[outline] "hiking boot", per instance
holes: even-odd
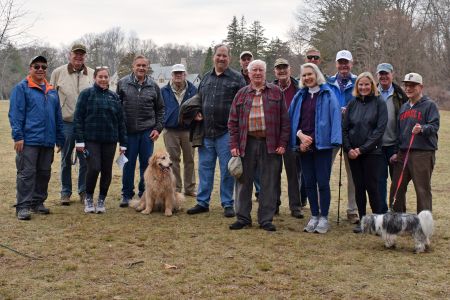
[[[265,224],[260,226],[260,228],[261,228],[267,231],[276,231],[276,229],[275,225],[274,225],[271,223],[267,223]]]
[[[225,207],[224,210],[224,216],[228,218],[235,217],[235,212],[233,207]]]
[[[84,211],[86,213],[95,213],[94,201],[93,200],[92,196],[86,196],[85,202],[85,206]]]
[[[63,195],[62,197],[61,195],[61,199],[60,201],[61,205],[65,206],[69,206],[70,204],[70,195]]]
[[[291,211],[291,216],[295,218],[300,219],[304,218],[304,216],[302,212],[303,211],[298,210],[295,210]]]
[[[202,213],[209,212],[209,208],[208,207],[204,207],[198,204],[195,205],[195,206],[187,210],[187,214],[197,214]]]
[[[362,228],[360,224],[358,224],[353,228],[353,232],[357,234],[362,233]]]
[[[122,197],[122,198],[119,204],[119,207],[124,208],[129,207],[129,205],[130,199],[125,197]]]
[[[347,213],[347,218],[351,224],[357,224],[359,223],[359,219],[358,214],[354,213]]]
[[[328,221],[326,217],[320,217],[317,226],[315,228],[314,232],[322,234],[326,233],[329,229],[329,225]]]
[[[20,208],[16,213],[17,219],[20,220],[30,220],[31,218],[31,214],[30,209],[26,208]]]
[[[304,231],[310,233],[314,232],[315,229],[319,222],[319,218],[316,216],[312,216],[308,223],[304,229]]]
[[[101,214],[101,213],[105,213],[106,212],[105,203],[105,198],[99,198],[97,202],[96,211],[96,213]]]
[[[81,203],[82,205],[85,201],[86,197],[86,192],[83,192],[79,193],[80,204]]]
[[[251,224],[245,223],[240,221],[236,221],[236,222],[230,225],[229,228],[231,230],[238,230],[250,227],[253,225]]]
[[[39,205],[32,207],[31,210],[32,213],[41,214],[48,214],[50,213],[50,209],[47,208],[43,205],[45,204],[39,204]]]

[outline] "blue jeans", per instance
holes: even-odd
[[[222,207],[233,207],[234,201],[232,197],[234,184],[234,179],[230,174],[228,170],[228,163],[231,157],[231,153],[229,149],[229,132],[223,135],[215,138],[204,138],[202,146],[198,148],[199,160],[199,166],[198,170],[199,174],[199,184],[197,196],[197,201],[200,206],[209,207],[210,199],[214,184],[214,176],[217,157],[219,159],[220,173],[220,198]]]
[[[64,127],[65,142],[61,152],[61,183],[62,187],[61,194],[63,196],[71,196],[72,192],[72,179],[71,175],[72,161],[72,154],[75,146],[74,127],[72,122],[64,122]],[[78,193],[86,192],[86,182],[87,164],[85,159],[81,152],[77,152],[75,151],[78,158],[79,163],[78,186]]]
[[[381,160],[379,180],[378,186],[381,203],[381,212],[387,212],[388,208],[387,203],[387,179],[389,174],[392,182],[393,170],[393,166],[389,162],[390,157],[395,154],[396,154],[395,149],[397,147],[393,146],[382,146],[382,158]]]
[[[122,185],[122,196],[127,199],[131,199],[135,195],[134,188],[134,180],[137,157],[139,156],[140,179],[138,187],[139,191],[137,196],[141,197],[145,190],[144,173],[148,165],[148,160],[153,153],[154,143],[150,137],[151,129],[141,132],[128,134],[128,139],[127,150],[125,151],[125,155],[129,161],[124,166],[123,170]]]
[[[332,163],[332,149],[319,150],[315,149],[315,150],[301,154],[301,158],[302,170],[305,181],[306,190],[307,196],[309,200],[312,216],[320,216],[327,217],[328,215],[330,204],[330,183],[329,185]],[[316,190],[319,190],[320,197],[319,198]],[[320,198],[320,213],[319,210],[319,199]]]

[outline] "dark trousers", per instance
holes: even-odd
[[[54,156],[54,149],[49,147],[31,146],[24,145],[22,152],[17,153],[16,158],[17,175],[16,180],[17,190],[16,201],[17,199],[16,210],[23,208],[28,208],[40,205],[47,199],[48,193],[48,185],[51,175],[51,166]]]
[[[286,151],[283,155],[284,166],[286,174],[288,189],[289,207],[291,211],[300,211],[301,209],[301,183],[301,166],[299,153],[290,149],[286,149]],[[281,183],[277,192],[277,206],[281,206]],[[280,183],[281,181],[281,168],[280,173]]]
[[[380,198],[381,198],[382,212],[387,212],[388,208],[387,203],[387,180],[390,176],[392,183],[393,175],[393,166],[390,162],[390,157],[395,154],[396,146],[382,146],[382,157],[380,166],[379,185],[378,183]]]
[[[86,142],[86,148],[89,152],[89,156],[87,159],[86,191],[87,194],[92,195],[94,194],[96,184],[99,173],[101,173],[100,184],[100,191],[99,196],[106,197],[111,182],[112,176],[112,168],[116,147],[116,143],[106,143],[90,142]]]
[[[258,217],[258,223],[261,225],[271,223],[276,210],[276,201],[277,191],[280,185],[279,174],[281,167],[281,156],[276,154],[269,154],[267,151],[266,140],[254,138],[250,136],[248,138],[244,157],[242,157],[243,173],[237,182],[236,187],[237,198],[235,204],[237,220],[246,224],[251,224],[252,196],[254,178],[256,169],[259,168],[260,172],[260,176],[261,188],[259,196]]]
[[[373,213],[377,214],[382,213],[382,207],[378,188],[379,176],[379,170],[381,163],[382,156],[379,154],[363,154],[354,159],[349,158],[349,162],[355,187],[355,198],[360,219],[366,214],[366,208],[367,200],[366,191],[369,198],[369,202]]]
[[[432,210],[431,178],[435,163],[435,151],[429,151],[411,150],[409,156],[407,164],[404,171],[403,178],[398,190],[393,208],[394,211],[399,212],[406,212],[406,195],[408,183],[412,180],[415,188],[417,201],[417,214],[423,210]],[[390,192],[390,206],[392,206],[394,196],[401,173],[406,152],[400,151],[398,154],[397,161],[394,165],[394,172]]]
[[[332,163],[332,149],[320,150],[315,149],[315,150],[309,152],[301,153],[301,160],[303,175],[305,180],[306,192],[309,200],[312,216],[320,216],[327,217],[329,210],[331,197],[330,190],[330,183],[329,185]],[[320,199],[320,209],[319,206],[319,197]],[[320,197],[319,196],[317,191],[319,191]]]

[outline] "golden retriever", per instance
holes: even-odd
[[[149,159],[149,164],[144,173],[145,187],[144,193],[140,199],[135,199],[130,202],[130,207],[132,207],[144,214],[149,214],[153,211],[164,211],[166,216],[171,216],[175,211],[179,211],[181,208],[181,204],[184,199],[183,194],[176,192],[176,181],[171,167],[172,165],[169,154],[165,151],[156,151]]]

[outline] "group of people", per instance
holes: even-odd
[[[387,179],[389,174],[392,181],[388,203],[394,211],[406,212],[405,194],[409,181],[413,180],[417,196],[417,211],[431,209],[431,175],[434,167],[439,125],[439,113],[436,104],[423,94],[423,78],[415,72],[405,75],[402,88],[393,82],[395,68],[389,63],[379,63],[376,72],[376,80],[370,72],[364,72],[357,76],[352,74],[353,56],[347,49],[336,54],[336,75],[325,76],[320,69],[321,55],[317,49],[307,50],[298,81],[292,76],[289,62],[282,58],[276,59],[273,68],[276,79],[272,84],[266,81],[267,65],[245,50],[240,56],[241,72],[230,68],[230,48],[223,43],[214,48],[213,69],[205,74],[197,89],[186,77],[186,67],[181,64],[173,65],[171,81],[161,89],[148,75],[149,60],[142,56],[135,56],[131,74],[119,80],[116,92],[109,90],[109,69],[103,66],[92,69],[85,66],[86,47],[77,44],[72,47],[68,64],[58,68],[52,73],[50,84],[46,80],[47,59],[40,55],[30,61],[29,76],[15,87],[12,94],[9,115],[17,158],[17,217],[21,220],[29,219],[31,212],[50,213],[44,205],[55,145],[62,150],[61,169],[61,204],[69,205],[72,192],[71,179],[72,152],[75,147],[79,163],[78,192],[87,212],[105,212],[105,200],[111,180],[112,166],[117,144],[128,159],[123,169],[121,207],[127,207],[134,194],[134,176],[137,157],[140,165],[139,198],[144,192],[143,174],[153,150],[153,144],[163,132],[165,146],[173,161],[177,191],[185,194],[196,198],[197,204],[186,212],[191,215],[208,212],[214,184],[215,165],[218,158],[220,169],[220,199],[225,217],[237,219],[228,227],[234,231],[251,226],[252,193],[254,185],[258,203],[257,219],[261,229],[274,232],[273,216],[279,212],[283,163],[286,172],[289,207],[292,217],[304,218],[303,209],[308,198],[312,216],[303,229],[307,232],[326,233],[330,227],[328,217],[331,200],[330,180],[333,163],[339,152],[344,161],[348,182],[347,219],[356,225],[354,233],[362,232],[358,222],[366,213],[367,195],[373,213],[384,213],[388,210]],[[240,157],[243,171],[239,178],[233,178],[228,169],[230,157]],[[198,147],[198,191],[195,190],[194,147]],[[101,174],[98,201],[94,204],[94,191],[99,174]],[[180,155],[183,153],[184,177],[182,182],[180,171]]]
[[[173,169],[177,179],[177,191],[181,191],[180,158],[182,150],[184,165],[184,189],[186,195],[195,196],[194,153],[189,140],[189,129],[178,124],[178,113],[180,104],[195,95],[197,91],[194,85],[186,80],[186,70],[183,64],[174,65],[172,69],[172,79],[161,90],[148,74],[150,61],[140,54],[133,59],[132,73],[119,80],[116,92],[110,90],[110,69],[103,65],[92,69],[85,65],[87,50],[83,44],[74,44],[69,55],[69,63],[55,69],[51,74],[50,83],[46,81],[47,69],[47,59],[43,56],[36,56],[29,61],[29,75],[14,88],[11,94],[9,116],[16,153],[17,178],[16,215],[19,220],[29,220],[32,213],[47,214],[51,211],[43,204],[46,199],[55,144],[61,152],[61,205],[70,205],[72,193],[72,166],[79,162],[78,193],[86,213],[105,213],[105,200],[111,183],[113,162],[118,142],[120,154],[124,154],[128,160],[123,167],[121,207],[126,207],[135,194],[134,178],[137,158],[139,158],[140,180],[137,193],[140,198],[145,188],[143,175],[153,151],[154,142],[164,130],[164,143],[173,161]],[[100,174],[98,200],[94,202],[94,192]]]

